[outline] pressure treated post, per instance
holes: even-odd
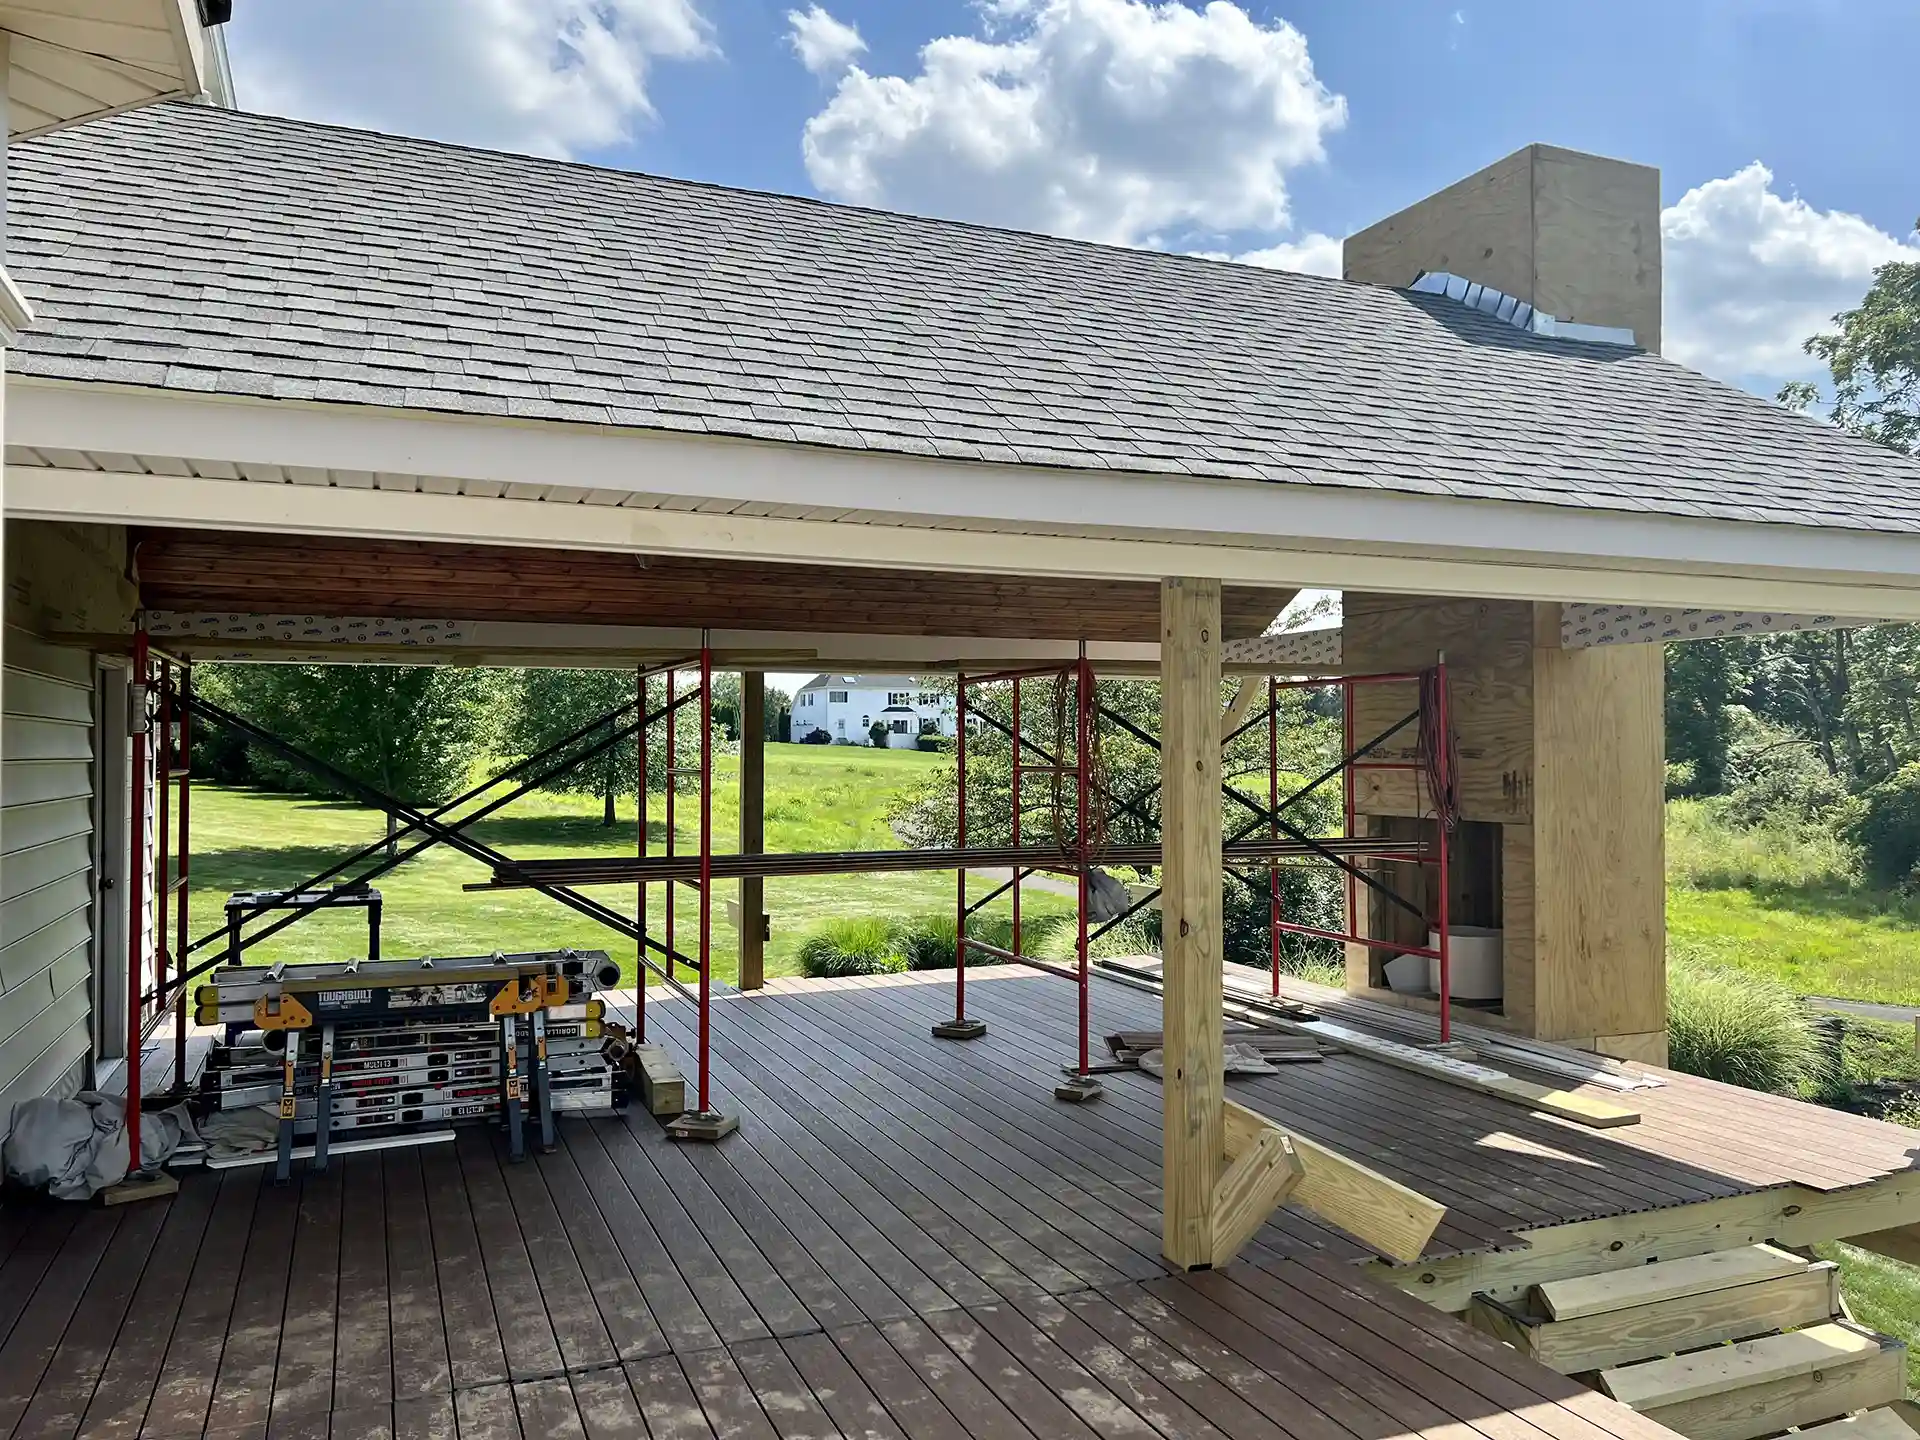
[[[764,853],[765,749],[765,704],[764,673],[748,671],[742,675],[740,722],[739,810],[739,849],[742,854]],[[764,879],[755,875],[739,880],[739,961],[738,988],[744,991],[761,989],[764,984],[764,944],[765,940]]]
[[[1161,582],[1161,731],[1163,851],[1162,906],[1164,971],[1163,1186],[1163,1252],[1171,1262],[1189,1268],[1212,1263],[1214,1187],[1224,1166],[1221,937],[1222,845],[1220,714],[1220,582],[1211,579],[1171,578]]]

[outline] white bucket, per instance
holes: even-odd
[[[1384,963],[1383,974],[1389,989],[1399,993],[1425,993],[1429,991],[1428,969],[1425,957],[1418,955],[1404,954]]]
[[[1491,1001],[1501,999],[1503,992],[1503,932],[1498,929],[1468,926],[1452,926],[1450,930],[1449,966],[1452,999]],[[1437,995],[1440,991],[1440,959],[1436,955],[1427,960],[1428,987]],[[1428,948],[1437,949],[1440,937],[1438,930],[1429,930]]]

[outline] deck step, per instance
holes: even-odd
[[[1638,1412],[1692,1440],[1750,1440],[1791,1426],[1822,1422],[1900,1399],[1905,1394],[1905,1347],[1901,1343],[1847,1322],[1828,1322],[1792,1332],[1605,1370],[1599,1376],[1600,1389]]]
[[[1799,1430],[1792,1440],[1915,1440],[1916,1432],[1892,1407],[1881,1407]]]
[[[1545,1282],[1534,1287],[1534,1297],[1542,1314],[1550,1319],[1563,1321],[1695,1295],[1805,1270],[1811,1262],[1771,1245],[1759,1244],[1604,1273]]]
[[[1470,1322],[1565,1375],[1609,1369],[1718,1343],[1748,1339],[1825,1322],[1841,1314],[1838,1269],[1832,1262],[1813,1262],[1789,1272],[1720,1288],[1632,1305],[1566,1320],[1551,1320],[1476,1296],[1468,1315]]]

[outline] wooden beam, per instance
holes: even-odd
[[[1537,1287],[1537,1294],[1548,1318],[1561,1321],[1670,1300],[1805,1271],[1812,1262],[1770,1245],[1760,1244],[1606,1273],[1547,1282]]]
[[[1303,1172],[1289,1199],[1342,1228],[1382,1254],[1404,1263],[1418,1259],[1444,1216],[1445,1206],[1363,1165],[1303,1137],[1286,1133]],[[1223,1102],[1223,1126],[1227,1154],[1234,1157],[1249,1150],[1266,1132],[1280,1130],[1271,1121],[1234,1101]]]
[[[1161,647],[1164,1009],[1163,1140],[1163,1253],[1183,1269],[1212,1265],[1215,1253],[1213,1227],[1215,1188],[1224,1165],[1223,980],[1221,934],[1222,891],[1219,717],[1221,585],[1216,579],[1174,578],[1161,581]]]
[[[1213,1199],[1213,1267],[1225,1267],[1295,1189],[1305,1172],[1289,1136],[1277,1127],[1269,1127],[1248,1147],[1232,1158],[1216,1184]]]
[[[1624,1215],[1526,1230],[1527,1248],[1444,1258],[1417,1265],[1373,1264],[1366,1268],[1377,1278],[1403,1288],[1438,1308],[1456,1312],[1466,1308],[1475,1292],[1484,1291],[1501,1300],[1516,1296],[1532,1284],[1573,1274],[1590,1274],[1761,1242],[1798,1247],[1920,1224],[1920,1171],[1904,1171],[1868,1184],[1826,1192],[1795,1184]]]
[[[1920,1267],[1920,1225],[1908,1225],[1862,1234],[1847,1238],[1846,1243],[1882,1256]]]
[[[739,809],[739,849],[741,854],[761,854],[765,848],[765,677],[763,672],[743,672],[740,718]],[[754,876],[740,879],[739,961],[738,988],[744,992],[764,987],[764,953],[766,926],[763,877]]]

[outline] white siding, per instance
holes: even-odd
[[[7,631],[0,689],[0,1138],[9,1132],[13,1102],[36,1094],[78,1089],[90,1053],[89,975],[91,966],[93,686],[92,657],[84,650],[50,646],[16,631]]]

